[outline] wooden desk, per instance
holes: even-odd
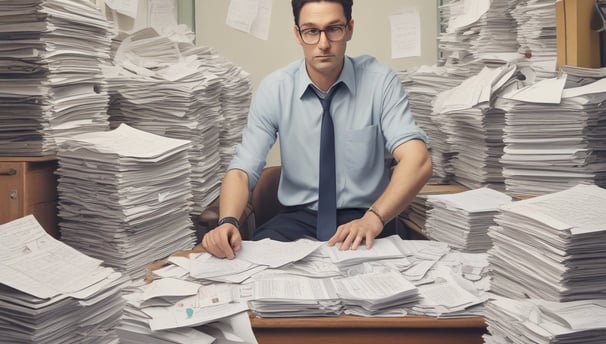
[[[447,319],[438,319],[426,317],[405,317],[369,318],[344,315],[339,317],[319,318],[258,318],[251,316],[252,327],[257,339],[260,344],[322,344],[326,343],[335,344],[360,344],[365,343],[388,344],[394,343],[419,344],[483,344],[482,334],[486,333],[486,328],[483,318]]]

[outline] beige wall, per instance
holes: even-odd
[[[437,55],[437,0],[355,0],[352,15],[355,22],[354,35],[348,46],[348,55],[354,56],[362,54],[371,54],[395,70],[400,70],[418,65],[435,63]],[[272,71],[302,57],[301,48],[296,43],[292,33],[293,19],[290,0],[273,0],[269,39],[262,40],[243,32],[233,29],[225,24],[230,0],[196,0],[196,22],[197,44],[210,46],[216,48],[218,52],[251,73],[252,82],[255,88],[263,77]],[[391,59],[391,40],[389,16],[408,9],[417,9],[421,15],[421,28],[422,36],[421,57]],[[279,151],[274,146],[267,159],[269,165],[279,164]]]

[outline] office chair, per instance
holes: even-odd
[[[256,228],[266,222],[279,212],[281,206],[278,200],[277,195],[278,188],[281,171],[281,166],[272,166],[264,168],[257,183],[252,191],[249,203],[239,220],[240,224],[240,233],[243,240],[250,240]],[[217,199],[206,209],[194,221],[198,238],[199,242],[205,233],[215,228],[219,219],[219,203]]]

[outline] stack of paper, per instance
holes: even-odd
[[[196,135],[205,139],[192,139],[194,143],[201,140],[200,150],[192,150],[197,157],[190,157],[192,164],[192,188],[194,196],[193,214],[198,214],[208,207],[219,196],[221,183],[225,172],[221,155],[221,135],[222,127],[231,125],[231,123],[224,120],[222,116],[223,99],[222,95],[225,91],[227,81],[220,76],[220,67],[216,66],[214,61],[217,57],[217,53],[212,48],[192,45],[188,46],[180,44],[183,56],[194,56],[199,64],[198,71],[206,78],[205,92],[197,101],[205,102],[208,106],[199,110],[199,129]],[[250,103],[250,94],[241,96],[235,96],[243,105],[239,116],[247,118],[248,109],[244,110]],[[248,80],[240,80],[245,84]]]
[[[406,229],[409,230],[420,233],[424,237],[428,238],[429,236],[426,230],[426,224],[427,214],[431,207],[428,203],[427,200],[428,195],[418,194],[413,200],[405,211],[400,214],[398,218],[406,224]],[[408,234],[414,235],[414,233],[410,233]]]
[[[300,317],[323,316],[339,316],[342,312],[342,304],[330,279],[319,279],[300,276],[278,274],[276,275],[265,275],[254,279],[252,297],[249,303],[251,310],[257,315],[263,317]]]
[[[427,184],[417,195],[410,204],[406,211],[401,214],[400,218],[407,226],[416,231],[421,233],[427,237],[429,237],[426,228],[426,224],[427,216],[432,207],[427,200],[429,195],[435,195],[457,193],[469,190],[461,185],[455,184],[435,185]]]
[[[403,71],[398,73],[409,97],[410,106],[416,122],[426,133],[429,138],[428,145],[432,160],[433,174],[430,183],[444,183],[449,182],[453,175],[454,171],[451,165],[451,160],[455,154],[447,141],[447,134],[442,130],[440,121],[435,121],[432,112],[432,105],[436,95],[451,88],[458,86],[464,80],[448,74],[445,68],[433,66],[423,66],[418,69],[409,73]]]
[[[194,206],[193,213],[198,214],[218,197],[220,181],[220,126],[221,94],[226,81],[215,73],[215,68],[209,67],[211,58],[207,55],[209,50],[186,43],[177,44],[148,28],[125,37],[117,50],[113,66],[106,68],[105,73],[110,85],[111,103],[108,111],[112,128],[124,123],[135,128],[159,135],[177,139],[190,140],[192,144],[189,154],[192,171],[191,175]]]
[[[521,51],[525,53],[528,52],[531,56],[529,60],[531,63],[537,79],[551,78],[555,76],[556,72],[557,49],[556,42],[556,35],[555,0],[515,0],[515,8],[511,10],[511,14],[517,23],[517,38]]]
[[[606,125],[603,119],[603,114],[606,109],[606,78],[583,86],[564,89],[566,77],[548,79],[504,95],[497,100],[495,106],[506,111],[506,126],[504,130],[504,141],[506,145],[502,159],[503,169],[507,191],[515,195],[538,195],[563,190],[583,182],[594,183],[601,186],[606,186],[606,157],[603,153],[606,149]]]
[[[147,265],[155,260],[166,257],[179,250],[192,248],[195,238],[190,218],[191,202],[190,166],[187,153],[190,146],[189,141],[171,139],[137,130],[126,125],[122,125],[115,130],[75,136],[62,145],[58,154],[58,180],[60,229],[63,241],[91,256],[104,260],[107,264],[136,277],[142,276]]]
[[[401,273],[394,271],[360,274],[342,278],[337,278],[333,279],[336,290],[344,305],[346,314],[352,314],[364,316],[379,315],[406,315],[405,307],[417,302],[419,298],[417,287],[406,279]]]
[[[439,8],[442,27],[438,46],[445,63],[445,67],[451,75],[459,75],[467,78],[477,73],[486,65],[501,65],[510,61],[518,61],[533,68],[533,78],[540,79],[554,77],[556,70],[555,0],[522,0],[500,1],[478,0],[471,1],[463,0],[451,0],[443,3]]]
[[[106,113],[108,98],[100,67],[109,57],[110,35],[111,24],[105,20],[97,8],[88,0],[31,0],[18,2],[1,2],[0,7],[0,142],[2,148],[0,155],[21,156],[32,156],[54,154],[58,143],[65,137],[80,133],[107,129],[108,122]]]
[[[491,1],[482,0],[476,1],[479,12],[484,9],[487,4],[489,8],[486,11],[465,34],[469,35],[470,31],[475,33],[472,37],[470,43],[470,52],[477,58],[481,58],[487,55],[492,55],[506,53],[516,53],[518,49],[516,22],[511,16],[511,12],[516,5],[518,1]],[[466,9],[468,13],[474,12],[469,8],[473,6],[467,5]]]
[[[580,185],[555,193],[512,203],[501,207],[501,213],[495,221],[499,224],[488,232],[494,243],[489,255],[493,277],[491,288],[495,293],[511,298],[528,297],[539,298],[552,301],[565,301],[598,298],[603,298],[606,291],[606,226],[606,190],[594,185]]]
[[[470,188],[477,188],[483,186],[490,186],[495,189],[504,189],[502,167],[499,161],[503,153],[503,128],[505,124],[504,112],[492,106],[492,102],[502,89],[514,82],[517,69],[515,65],[508,65],[497,68],[484,68],[479,74],[466,80],[457,87],[441,93],[437,96],[433,110],[444,124],[444,129],[448,136],[448,141],[458,153],[452,162],[455,170],[455,181]]]
[[[600,80],[598,79],[606,78],[606,67],[598,68],[578,67],[580,66],[563,65],[565,66],[561,66],[561,71],[567,75],[566,84],[566,88],[571,88],[574,86],[582,86]]]
[[[501,206],[511,202],[511,197],[501,192],[484,187],[485,188],[476,189],[453,194],[429,195],[428,202],[433,208],[429,210],[426,225],[426,231],[431,239],[447,243],[455,248],[470,252],[484,252],[490,248],[492,244],[487,234],[489,227],[495,225],[494,218]]]
[[[237,146],[241,141],[242,132],[247,123],[248,113],[250,103],[252,95],[252,87],[248,73],[222,56],[215,55],[213,59],[214,68],[213,72],[223,79],[221,98],[221,114],[220,143],[221,171],[226,171],[231,161]]]
[[[445,67],[451,75],[457,75],[465,79],[480,72],[482,68],[488,66],[497,67],[511,62],[524,60],[524,55],[519,52],[516,31],[516,23],[510,12],[516,5],[517,1],[501,1],[479,0],[470,1],[462,0],[454,0],[443,3],[440,7],[441,21],[443,30],[439,37],[439,49],[445,61]]]
[[[91,258],[56,240],[47,234],[32,215],[0,225],[0,313],[0,336],[3,342],[22,343],[118,343],[118,337],[115,329],[123,312],[124,302],[121,295],[121,290],[128,282],[127,278],[113,269],[101,266],[101,261]]]
[[[484,186],[490,186],[495,189],[504,190],[502,171],[502,167],[500,163],[504,145],[502,141],[504,123],[504,112],[489,108],[485,109],[473,108],[468,110],[459,112],[452,112],[448,114],[454,124],[449,131],[449,141],[458,153],[452,161],[455,172],[455,181],[470,188],[478,188]]]
[[[461,0],[453,0],[440,5],[440,13],[443,30],[439,36],[439,48],[441,55],[445,60],[445,67],[450,75],[457,75],[465,79],[479,72],[484,66],[471,52],[471,40],[478,34],[478,29],[475,23],[487,12],[490,7],[490,1],[483,0],[474,2],[471,6],[466,6],[465,1]]]
[[[484,335],[484,343],[489,344],[513,343],[564,344],[598,344],[606,342],[606,301],[602,299],[558,303],[531,299],[521,300],[499,298],[487,303],[486,318],[489,334]]]

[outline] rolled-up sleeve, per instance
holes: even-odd
[[[381,125],[386,142],[386,148],[391,154],[400,145],[406,142],[414,139],[418,139],[427,143],[428,139],[426,133],[416,125],[410,106],[408,97],[399,79],[394,72],[388,74],[385,83],[382,110]]]
[[[261,82],[252,101],[248,116],[247,126],[243,132],[241,143],[237,146],[235,154],[227,170],[235,169],[239,169],[248,174],[249,186],[251,190],[258,181],[260,174],[266,163],[266,158],[269,151],[276,141],[278,128],[277,124],[276,115],[277,109],[275,97],[274,86],[271,81],[270,77]]]

